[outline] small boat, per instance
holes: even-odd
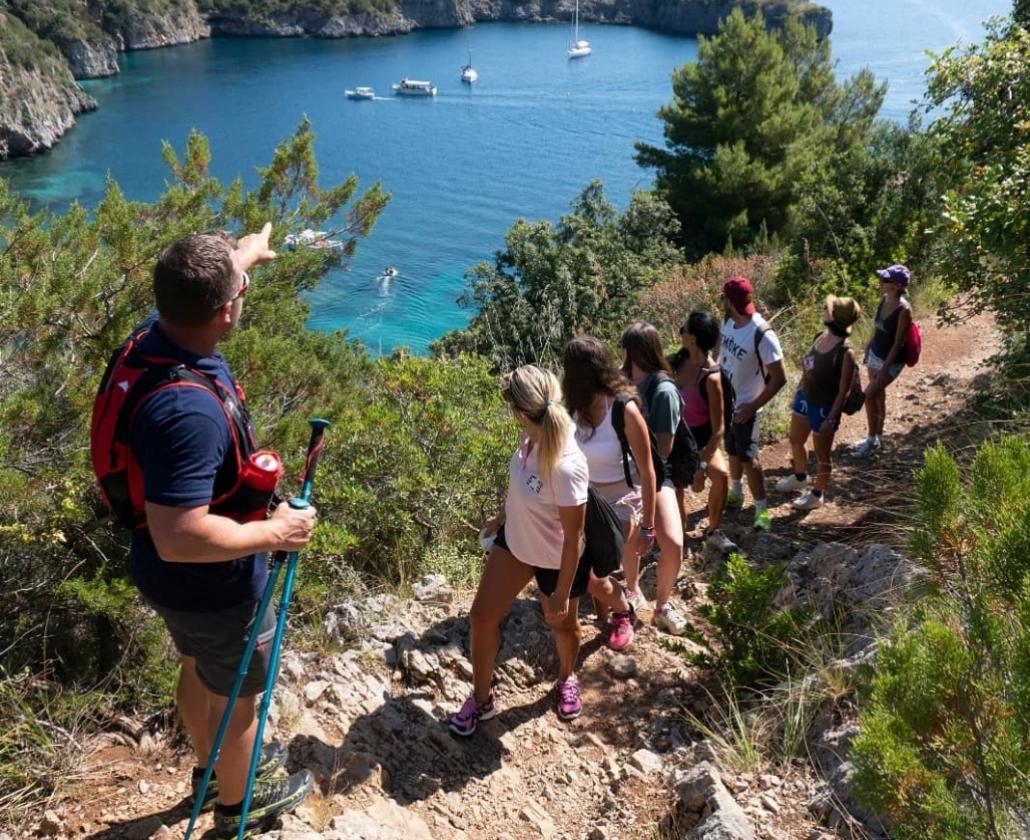
[[[393,85],[392,87],[396,95],[405,96],[430,97],[435,97],[437,93],[438,89],[431,81],[426,81],[409,79],[405,77],[400,82]]]
[[[570,59],[584,57],[591,54],[592,48],[588,40],[579,39],[579,0],[576,0],[572,38],[567,54]]]
[[[353,89],[348,89],[344,92],[347,98],[357,100],[371,100],[375,98],[375,93],[373,88],[365,86],[360,86]]]
[[[394,266],[388,264],[383,270],[381,276],[385,278],[394,278],[398,276],[399,272]]]
[[[471,51],[469,51],[469,56],[468,63],[461,68],[461,73],[460,77],[462,82],[469,84],[474,83],[478,78],[478,72],[473,68],[471,57]]]
[[[315,250],[342,251],[345,244],[340,240],[329,239],[327,231],[316,231],[312,229],[306,229],[297,234],[290,234],[285,237],[284,244],[288,250],[295,250],[302,247],[310,248]]]

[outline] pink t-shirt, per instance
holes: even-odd
[[[564,535],[558,508],[586,504],[590,477],[587,462],[576,442],[574,433],[569,433],[562,453],[551,474],[546,480],[541,476],[537,461],[537,447],[524,437],[510,462],[508,491],[505,509],[506,515],[504,527],[505,539],[512,554],[522,562],[535,567],[553,569],[560,569]]]

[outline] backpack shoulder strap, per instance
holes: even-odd
[[[631,393],[622,393],[616,396],[611,412],[611,422],[619,440],[622,451],[622,460],[625,478],[630,489],[634,487],[631,470],[629,464],[630,446],[625,433],[625,412],[627,402],[637,402]]]
[[[765,335],[771,331],[771,326],[766,323],[756,325],[754,341],[754,350],[758,366],[759,372],[764,382],[768,383],[770,377],[767,372],[760,353],[760,345]]]
[[[707,406],[709,403],[709,395],[707,391],[707,385],[710,378],[714,375],[721,375],[721,367],[717,364],[714,366],[702,369],[697,383],[697,387],[704,402]]]

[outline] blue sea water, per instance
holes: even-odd
[[[633,141],[661,142],[661,128],[654,112],[669,99],[672,69],[696,56],[697,41],[634,28],[584,26],[581,33],[595,45],[591,57],[574,61],[566,59],[567,26],[488,24],[464,31],[426,31],[399,38],[323,40],[226,39],[123,55],[119,77],[83,83],[101,104],[44,156],[0,164],[0,174],[32,201],[63,207],[75,198],[88,206],[98,201],[109,173],[132,199],[151,200],[163,190],[168,176],[159,151],[162,139],[181,149],[191,127],[211,138],[214,175],[256,183],[256,167],[267,163],[275,146],[307,115],[314,125],[323,185],[334,184],[354,170],[366,186],[379,179],[394,196],[371,236],[361,243],[348,271],[334,271],[310,297],[313,327],[346,330],[376,351],[405,345],[422,352],[435,337],[466,322],[468,314],[456,305],[468,269],[503,246],[504,234],[516,217],[556,219],[586,182],[599,177],[614,201],[623,207],[634,189],[649,186],[650,175],[633,164]],[[924,89],[925,51],[979,38],[983,19],[1010,9],[1005,0],[829,0],[834,13],[833,50],[843,76],[867,66],[891,84],[883,115],[903,121]],[[390,85],[403,76],[432,79],[441,88],[435,100],[401,100],[391,96]],[[470,48],[481,79],[471,88],[460,83],[457,73]],[[346,101],[343,90],[358,85],[372,85],[381,97],[369,102]],[[376,279],[387,263],[401,273],[387,284]]]

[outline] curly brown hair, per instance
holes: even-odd
[[[590,408],[597,393],[601,392],[613,397],[626,393],[635,393],[607,344],[591,336],[579,336],[569,341],[563,349],[563,372],[562,389],[567,410],[581,423],[595,429],[590,412]]]

